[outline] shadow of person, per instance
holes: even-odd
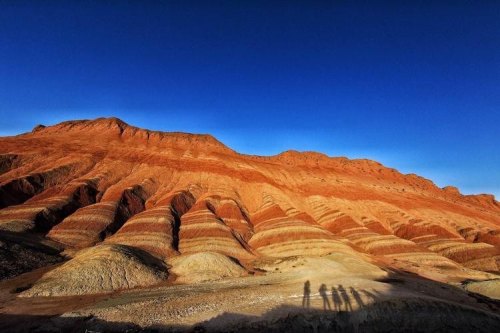
[[[360,307],[364,307],[365,305],[361,296],[357,290],[352,287],[350,287],[349,290],[352,295],[354,299]]]
[[[339,312],[341,311],[342,301],[340,296],[339,293],[335,287],[332,287],[331,290],[332,300],[334,308],[335,311]]]
[[[305,307],[309,308],[310,306],[310,282],[308,279],[304,284],[304,291],[302,303],[302,306]]]
[[[343,300],[343,302],[345,306],[345,310],[348,311],[352,311],[352,306],[350,300],[350,299],[345,288],[341,285],[339,285],[338,288],[338,290]]]
[[[330,311],[331,309],[331,307],[327,293],[327,288],[325,284],[322,284],[319,289],[320,296],[322,297],[323,301],[323,309],[326,311],[327,306]]]

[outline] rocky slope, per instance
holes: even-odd
[[[279,292],[280,297],[294,297],[290,286],[301,288],[304,279],[362,276],[367,269],[377,273],[363,283],[369,285],[386,271],[408,272],[437,281],[452,283],[475,280],[466,288],[495,297],[500,267],[500,204],[490,195],[464,196],[454,187],[439,188],[430,181],[412,174],[405,175],[373,161],[328,157],[319,153],[290,151],[271,157],[250,156],[237,153],[210,136],[149,131],[131,126],[116,118],[102,118],[94,120],[71,121],[48,127],[38,126],[30,133],[0,139],[0,278],[11,278],[46,265],[42,273],[24,275],[7,286],[32,281],[18,288],[24,298],[43,296],[100,295],[114,291],[183,283],[191,284],[226,279],[255,279],[272,272],[285,274],[278,280],[289,286]],[[318,261],[317,267],[300,264],[300,258],[329,258],[333,255],[338,259]],[[262,282],[248,297],[264,290],[268,282]],[[15,313],[19,306],[12,304]]]
[[[141,251],[122,245],[99,245],[78,252],[73,259],[47,273],[34,286],[21,294],[25,297],[36,296],[63,296],[68,294],[82,295],[91,294],[158,284],[167,279],[167,271],[165,265],[159,260]]]
[[[418,265],[442,267],[462,267],[498,273],[500,260],[500,204],[489,195],[463,196],[454,187],[438,188],[430,181],[414,175],[404,175],[373,161],[331,158],[318,153],[289,151],[273,157],[246,156],[234,152],[211,136],[149,131],[130,126],[116,118],[70,121],[49,127],[39,126],[30,133],[0,139],[0,230],[19,233],[41,234],[69,249],[82,249],[102,243],[134,246],[164,260],[176,255],[209,251],[217,252],[244,262],[260,256],[283,257],[298,255],[319,255],[335,252],[365,253],[389,260],[396,264],[401,261]]]

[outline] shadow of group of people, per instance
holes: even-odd
[[[373,293],[366,290],[361,290],[361,293],[351,286],[347,289],[341,285],[331,287],[330,291],[329,291],[325,283],[320,285],[319,294],[322,298],[324,310],[333,310],[338,312],[343,311],[352,311],[353,309],[354,302],[360,307],[364,307],[365,303],[361,294],[362,293],[366,297],[374,300],[378,297]],[[311,290],[311,285],[308,279],[304,284],[304,293],[303,295],[302,306],[308,308],[310,307]],[[330,298],[328,294],[330,292],[331,297],[332,303],[330,303]]]

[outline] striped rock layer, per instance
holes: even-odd
[[[49,127],[38,127],[32,132],[13,137],[0,138],[0,232],[34,234],[56,241],[66,248],[80,250],[100,245],[107,249],[136,249],[164,261],[180,255],[191,256],[198,253],[217,253],[245,263],[261,257],[314,256],[338,252],[383,260],[390,265],[397,262],[430,267],[477,270],[498,273],[500,269],[500,205],[491,195],[463,196],[454,187],[439,188],[430,181],[412,174],[405,175],[373,161],[329,157],[318,153],[289,151],[272,157],[242,155],[228,148],[211,136],[149,131],[131,126],[115,118],[72,121]]]

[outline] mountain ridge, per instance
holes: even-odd
[[[237,153],[210,135],[150,131],[131,126],[116,118],[99,118],[95,120],[70,121],[47,127],[37,127],[35,131],[20,136],[0,138],[0,230],[23,234],[37,234],[59,243],[61,247],[70,252],[105,244],[134,247],[160,258],[182,255],[193,255],[207,250],[231,257],[245,263],[260,257],[284,257],[294,255],[321,255],[334,252],[365,254],[399,262],[420,262],[423,255],[431,267],[448,266],[497,272],[500,264],[500,207],[495,199],[488,195],[464,196],[454,187],[439,188],[431,181],[413,174],[404,175],[375,161],[328,157],[322,153],[289,151],[270,157],[261,157]],[[112,256],[117,253],[105,248],[97,256]]]
[[[374,168],[378,167],[390,172],[394,172],[410,180],[414,180],[443,191],[450,195],[457,194],[465,198],[469,198],[492,205],[500,206],[494,195],[486,193],[471,194],[463,195],[455,186],[449,185],[439,188],[432,180],[413,173],[403,174],[394,168],[388,167],[376,161],[364,158],[352,159],[343,156],[339,157],[329,156],[321,152],[307,151],[287,150],[277,154],[268,156],[246,154],[237,152],[210,134],[195,134],[184,132],[167,132],[155,130],[149,130],[130,125],[117,117],[102,117],[91,120],[87,119],[65,121],[51,126],[39,125],[35,126],[31,132],[24,133],[17,136],[44,135],[67,134],[72,131],[80,132],[84,130],[92,132],[97,131],[99,135],[119,134],[120,138],[124,135],[130,139],[146,140],[149,145],[150,139],[152,145],[161,143],[168,139],[185,140],[189,144],[204,144],[206,149],[214,149],[222,152],[235,154],[247,158],[261,160],[277,161],[287,163],[291,165],[320,163],[324,166],[340,166],[350,164],[366,165]]]

